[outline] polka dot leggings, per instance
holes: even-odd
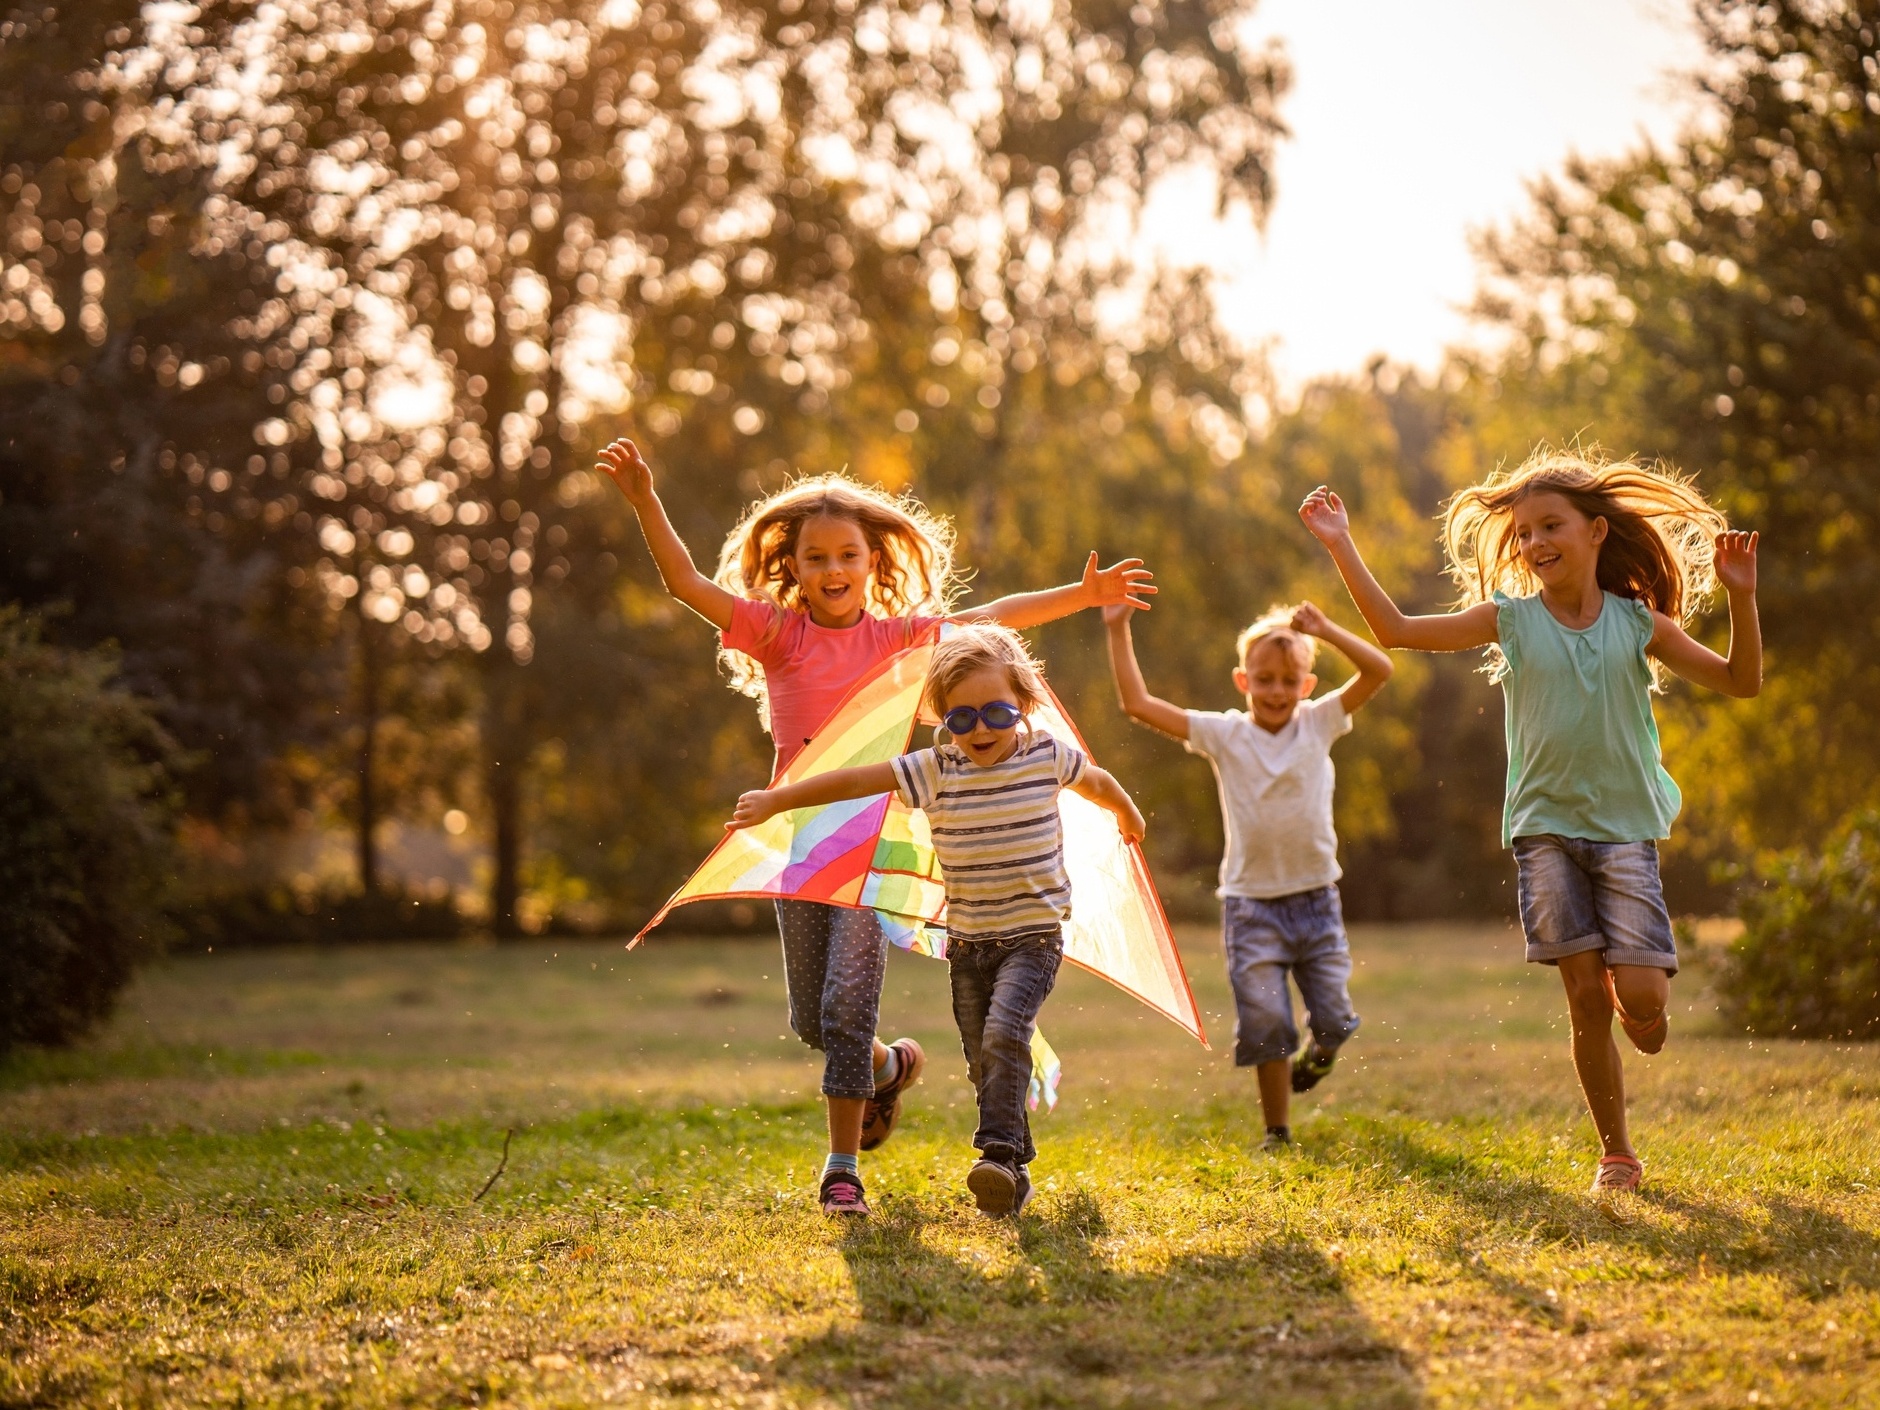
[[[810,1047],[826,1053],[822,1091],[825,1096],[866,1099],[874,1094],[873,1051],[888,943],[874,912],[805,901],[779,899],[776,903],[781,938],[792,1030]]]

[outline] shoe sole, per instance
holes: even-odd
[[[967,1185],[980,1211],[989,1215],[1002,1216],[1013,1212],[1017,1189],[1016,1178],[995,1165],[983,1162],[974,1166],[967,1177]]]
[[[925,1064],[924,1052],[915,1040],[903,1037],[892,1044],[904,1065],[898,1078],[886,1100],[880,1094],[870,1099],[865,1111],[860,1149],[865,1152],[877,1149],[889,1139],[898,1120],[901,1095],[918,1080]]]

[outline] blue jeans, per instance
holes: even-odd
[[[1061,930],[997,941],[949,940],[948,952],[953,1010],[978,1102],[979,1122],[972,1141],[984,1158],[1018,1168],[1035,1159],[1025,1100],[1032,1070],[1030,1046],[1039,1010],[1053,987],[1061,963],[1063,946]]]
[[[1672,929],[1662,893],[1655,841],[1607,843],[1550,834],[1514,838],[1513,850],[1518,870],[1518,892],[1528,961],[1555,965],[1562,957],[1603,949],[1606,966],[1637,965],[1677,973],[1678,965]]]
[[[1304,1002],[1312,1034],[1321,1050],[1334,1051],[1358,1030],[1361,1021],[1352,1008],[1348,991],[1351,963],[1338,889],[1330,886],[1268,899],[1224,897],[1224,940],[1228,972],[1236,1004],[1236,1065],[1254,1066],[1291,1056],[1300,1044],[1286,978],[1290,972]]]
[[[776,904],[781,937],[791,1028],[807,1045],[826,1054],[821,1090],[826,1097],[867,1099],[875,1094],[873,1054],[888,943],[874,912],[816,902],[779,899]]]

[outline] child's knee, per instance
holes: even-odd
[[[1237,1015],[1235,1058],[1237,1067],[1255,1066],[1290,1057],[1298,1045],[1298,1036],[1289,1005],[1284,1009],[1242,1004]]]
[[[1654,1018],[1667,1007],[1669,995],[1669,976],[1662,970],[1641,966],[1623,966],[1613,970],[1613,979],[1619,1002],[1629,1016],[1636,1020],[1646,1020]]]

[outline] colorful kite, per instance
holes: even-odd
[[[890,940],[903,948],[937,958],[945,955],[945,889],[925,817],[890,794],[793,810],[728,835],[629,945],[635,945],[677,905],[704,899],[790,897],[878,911]],[[1168,924],[1139,847],[1124,841],[1110,812],[1065,789],[1060,795],[1067,869],[1073,890],[1072,917],[1065,929],[1065,958],[1114,984],[1175,1022],[1207,1046],[1195,1002]],[[842,768],[881,763],[908,751],[922,712],[921,693],[937,636],[890,657],[861,681],[775,781],[779,785]],[[1054,694],[1029,723],[1089,752]],[[1055,1104],[1057,1057],[1041,1039],[1034,1043],[1035,1068],[1046,1104]]]

